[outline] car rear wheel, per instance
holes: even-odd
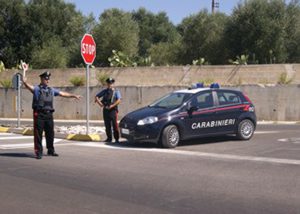
[[[243,120],[239,123],[238,128],[237,135],[238,139],[243,140],[247,140],[251,139],[251,138],[253,135],[255,127],[254,128],[254,123],[250,120],[248,119],[244,119],[246,120]]]
[[[164,129],[162,134],[161,141],[162,147],[167,148],[175,148],[178,144],[180,140],[180,135],[178,129],[175,125],[169,125]]]

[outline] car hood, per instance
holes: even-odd
[[[154,116],[159,117],[170,111],[170,109],[161,108],[153,107],[146,107],[139,109],[127,114],[123,119],[128,119],[136,121],[143,119],[150,116]]]

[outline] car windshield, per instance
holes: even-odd
[[[166,108],[176,108],[182,105],[186,100],[192,96],[192,94],[188,93],[172,93],[165,96],[153,103],[154,104],[149,105],[149,107]]]

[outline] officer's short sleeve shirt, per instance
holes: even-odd
[[[104,95],[108,89],[105,89],[96,94],[96,97],[100,98],[104,96]],[[116,89],[115,92],[115,99],[117,100],[121,99],[121,95],[120,91]]]
[[[40,89],[39,85],[35,85],[37,86],[34,86],[33,95],[34,99],[38,99]],[[60,92],[58,89],[52,88],[51,89],[53,93],[53,96],[59,96]]]

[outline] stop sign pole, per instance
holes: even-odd
[[[82,39],[81,42],[81,54],[86,65],[86,133],[88,136],[89,132],[89,107],[90,109],[89,100],[89,95],[90,97],[89,88],[89,69],[90,65],[92,65],[96,56],[96,44],[91,34],[85,34]]]

